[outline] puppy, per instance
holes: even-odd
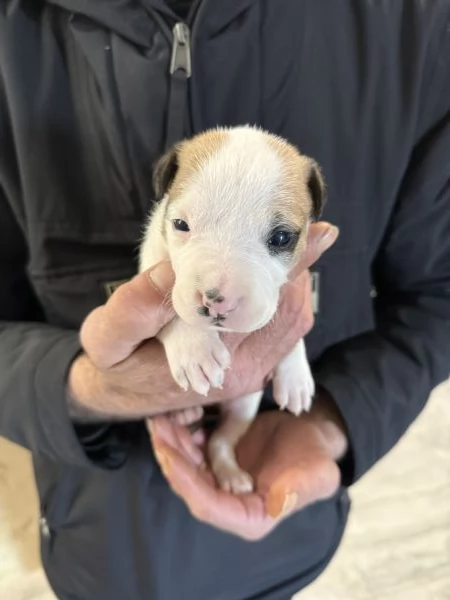
[[[140,272],[163,260],[170,260],[177,278],[171,295],[173,306],[178,316],[159,332],[159,339],[164,346],[172,376],[185,391],[190,388],[206,396],[211,387],[221,388],[225,371],[230,366],[230,355],[220,336],[223,331],[250,333],[261,328],[272,319],[277,309],[281,289],[305,248],[309,224],[319,217],[324,200],[324,184],[318,165],[281,138],[250,126],[209,130],[178,144],[159,160],[154,170],[154,186],[157,202],[149,218],[140,250]],[[237,465],[234,448],[257,414],[263,391],[227,401],[221,405],[222,422],[210,438],[208,452],[211,467],[221,487],[234,493],[250,492],[253,488],[252,478]],[[279,364],[274,374],[274,395],[280,407],[298,415],[304,410],[309,410],[314,392],[314,384],[305,351],[304,341],[300,339],[295,347]],[[186,424],[201,417],[202,408],[194,408],[178,413],[178,421]]]

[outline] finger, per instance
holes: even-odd
[[[203,448],[206,440],[205,432],[203,429],[199,429],[192,433],[191,432],[192,440],[198,447],[199,447]]]
[[[161,449],[166,467],[165,475],[173,491],[183,499],[194,517],[219,529],[233,533],[247,539],[257,539],[263,536],[274,526],[275,522],[266,514],[262,497],[256,494],[248,494],[237,496],[217,488],[211,475],[196,467],[183,455],[179,453],[171,447],[162,445]]]
[[[292,315],[299,316],[305,321],[304,327],[309,330],[312,325],[312,321],[314,316],[312,304],[312,295],[311,278],[309,272],[304,270],[296,276],[294,280],[286,284],[283,291],[277,313],[274,320],[273,324],[276,325],[275,321],[279,318],[283,321],[283,318],[292,318]]]
[[[247,539],[257,539],[267,533],[275,524],[274,520],[269,517],[265,511],[262,496],[255,494],[247,494],[239,496],[226,492],[218,488],[211,473],[204,470],[203,466],[196,465],[188,453],[184,452],[171,423],[159,417],[149,421],[152,438],[156,442],[155,446],[161,466],[170,486],[186,503],[191,512],[195,517],[216,527],[236,534]]]
[[[290,276],[294,277],[315,263],[321,256],[321,255],[333,245],[337,239],[339,234],[339,229],[335,226],[326,222],[318,222],[312,224],[308,231],[307,245],[302,257]]]
[[[81,329],[81,343],[93,362],[101,369],[107,369],[124,360],[145,340],[155,336],[162,327],[173,318],[174,313],[170,303],[170,293],[174,280],[174,275],[169,262],[161,262],[149,271],[141,273],[128,282],[120,286],[110,298],[106,304],[96,309],[88,315]]]
[[[271,487],[266,499],[266,510],[273,518],[284,518],[293,512],[301,509],[314,502],[326,499],[332,496],[338,488],[340,479],[339,470],[335,462],[325,455],[322,459],[318,459],[308,468],[298,469],[294,468],[284,472]]]
[[[166,417],[161,416],[147,420],[147,426],[149,430],[155,453],[160,453],[162,445],[170,445],[175,448],[196,466],[202,466],[204,462],[204,455],[201,449],[187,428],[176,423],[172,420]]]

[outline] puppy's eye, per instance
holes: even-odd
[[[176,230],[184,232],[188,232],[190,231],[189,226],[184,220],[180,219],[173,219],[172,221],[173,225]]]
[[[281,249],[287,247],[291,242],[293,238],[293,234],[289,231],[280,229],[273,232],[271,236],[268,241],[268,246],[273,249]]]

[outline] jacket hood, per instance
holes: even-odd
[[[157,11],[168,19],[176,17],[163,0],[44,0],[38,0],[59,7],[75,15],[86,17],[135,43],[145,46],[150,46],[154,27],[152,26],[151,11]]]
[[[150,46],[154,30],[153,22],[155,13],[164,19],[169,27],[178,20],[176,15],[164,0],[39,0],[59,7],[73,14],[87,17],[116,33],[125,37],[133,42],[146,47]],[[197,0],[193,0],[194,4],[204,12],[207,8],[209,25],[214,29],[222,27],[232,20],[236,15],[241,13],[253,2],[258,0]]]

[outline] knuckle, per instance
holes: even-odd
[[[123,308],[130,304],[130,291],[129,284],[124,284],[115,290],[107,302],[105,306],[107,306],[109,310],[116,312],[122,312]]]
[[[102,368],[103,346],[101,342],[101,335],[99,335],[99,326],[101,320],[100,309],[99,307],[89,315],[83,324],[80,330],[80,344],[85,353],[96,367]]]
[[[315,318],[312,310],[306,310],[308,311],[304,311],[301,317],[301,325],[304,331],[304,333],[308,333],[313,327],[315,322]]]
[[[94,336],[94,332],[99,315],[101,311],[100,306],[88,314],[81,326],[80,331],[80,341],[83,347],[88,352],[93,338]]]

